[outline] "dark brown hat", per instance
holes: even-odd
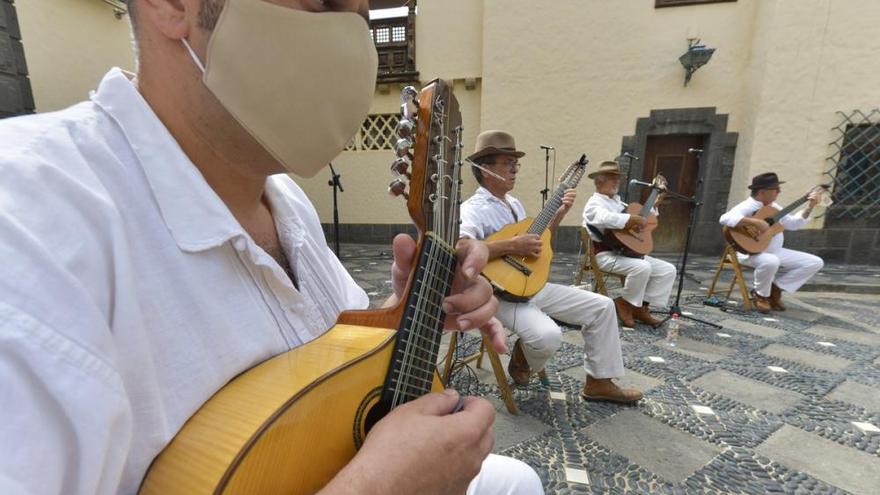
[[[487,155],[494,155],[498,154],[514,156],[518,158],[524,156],[525,153],[517,150],[513,136],[507,132],[496,130],[488,130],[479,134],[476,139],[475,152],[468,157],[471,161]]]
[[[748,188],[752,190],[769,189],[777,187],[786,182],[780,182],[776,173],[770,172],[757,175],[752,178],[752,183]]]
[[[599,166],[597,170],[587,175],[591,179],[598,175],[605,174],[622,175],[620,169],[619,163],[615,161],[603,161]]]

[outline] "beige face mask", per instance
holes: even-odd
[[[206,65],[202,64],[184,38],[184,44],[203,75],[203,82],[221,103],[252,136],[289,171],[303,177],[312,177],[342,151],[362,123],[370,108],[377,74],[377,54],[366,22],[360,15],[349,12],[310,13],[280,6],[260,0],[227,0],[208,45]]]

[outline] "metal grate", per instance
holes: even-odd
[[[369,115],[362,124],[360,129],[345,148],[348,151],[388,150],[392,149],[396,139],[396,129],[399,119],[399,114],[395,113],[393,114],[377,114]]]
[[[830,145],[833,154],[827,158],[833,165],[823,173],[833,179],[833,189],[832,196],[834,203],[829,211],[838,217],[861,218],[871,218],[880,217],[880,108],[876,108],[867,113],[857,110],[848,113],[837,112],[841,117],[841,122],[832,130],[838,135]]]

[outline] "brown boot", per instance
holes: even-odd
[[[752,288],[751,294],[754,300],[756,308],[760,312],[765,314],[769,313],[771,309],[771,305],[769,299],[765,297],[760,295]]]
[[[632,313],[633,319],[640,321],[649,325],[653,327],[657,327],[661,322],[653,317],[650,313],[648,303],[644,303],[641,307],[636,307]]]
[[[786,306],[782,303],[782,291],[779,287],[772,283],[771,288],[771,293],[769,299],[770,306],[773,310],[784,311],[786,310]]]
[[[621,403],[633,403],[639,401],[644,396],[641,392],[635,389],[623,389],[617,386],[610,378],[602,379],[597,379],[587,375],[587,379],[581,394],[582,398],[586,400],[605,401]]]
[[[521,340],[518,338],[514,345],[510,360],[508,366],[508,371],[515,384],[522,386],[528,385],[531,373],[531,369],[524,355],[522,348]]]
[[[614,300],[617,316],[623,325],[629,327],[634,327],[635,325],[632,312],[635,307],[621,297],[614,298]]]

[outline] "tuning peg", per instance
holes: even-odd
[[[401,119],[398,124],[396,130],[398,136],[402,138],[409,138],[412,136],[415,125],[411,120],[407,119]]]
[[[395,147],[395,151],[398,157],[407,157],[413,145],[412,141],[406,138],[402,138],[397,140],[394,146]]]
[[[407,177],[411,177],[408,171],[411,164],[409,157],[405,156],[399,158],[392,163],[391,167],[391,171],[400,175],[403,175]]]
[[[409,120],[413,119],[417,116],[419,103],[418,100],[418,92],[413,86],[406,86],[401,93],[401,113],[403,117]]]
[[[390,196],[397,197],[402,196],[408,200],[408,195],[406,192],[406,183],[399,179],[394,179],[389,185],[388,192]]]

